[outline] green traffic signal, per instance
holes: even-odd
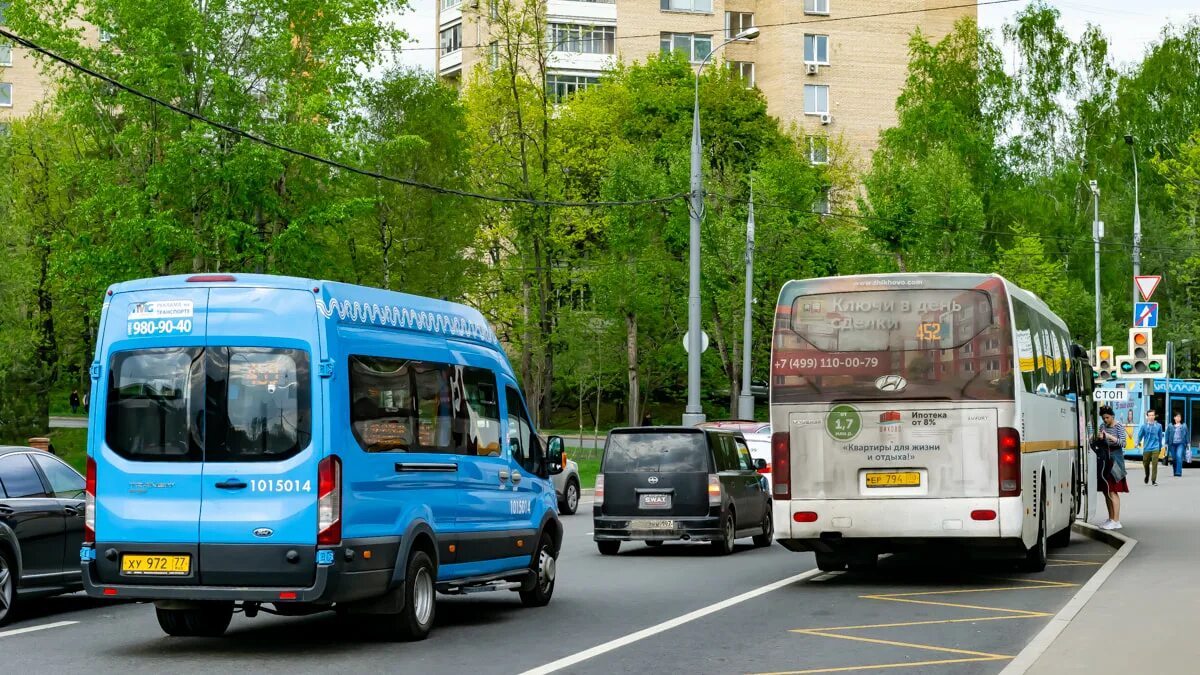
[[[1133,371],[1133,365],[1127,361],[1120,364],[1122,372],[1128,373]]]
[[[1153,372],[1158,372],[1162,370],[1162,362],[1155,360],[1149,362],[1149,369]]]
[[[1093,373],[1094,379],[1100,379],[1101,376],[1099,372],[1098,371],[1094,371]]]

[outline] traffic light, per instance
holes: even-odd
[[[1093,367],[1096,372],[1095,379],[1100,382],[1111,380],[1116,378],[1116,374],[1114,371],[1115,362],[1114,357],[1114,349],[1110,346],[1100,346],[1097,351],[1096,365]]]
[[[1118,372],[1117,377],[1131,379],[1166,377],[1166,356],[1153,353],[1153,342],[1152,329],[1146,328],[1131,328],[1129,334],[1129,350],[1127,355],[1117,357]]]

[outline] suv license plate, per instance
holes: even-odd
[[[190,572],[190,555],[168,554],[159,554],[157,555],[123,555],[121,561],[121,574],[129,575],[187,576]]]
[[[651,494],[641,494],[641,504],[642,508],[662,509],[671,507],[672,501],[670,494]]]
[[[866,473],[866,487],[873,488],[902,487],[915,487],[920,486],[920,473],[915,471],[910,472],[888,472]]]
[[[632,520],[630,523],[630,530],[671,530],[675,529],[674,520]]]

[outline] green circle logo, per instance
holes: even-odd
[[[837,405],[829,412],[826,419],[826,430],[833,439],[839,441],[851,441],[858,435],[862,428],[861,416],[856,409],[848,405]]]

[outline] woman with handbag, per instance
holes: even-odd
[[[1170,452],[1169,456],[1173,464],[1173,472],[1175,477],[1181,477],[1183,465],[1186,461],[1185,452],[1190,438],[1188,427],[1182,420],[1182,413],[1176,412],[1174,416],[1174,421],[1170,425],[1167,433]]]
[[[1115,419],[1114,410],[1106,405],[1100,411],[1103,422],[1093,446],[1098,455],[1099,475],[1098,488],[1104,495],[1110,518],[1100,525],[1101,529],[1112,530],[1123,529],[1120,520],[1120,493],[1129,493],[1124,460],[1124,451],[1127,435],[1124,425]]]

